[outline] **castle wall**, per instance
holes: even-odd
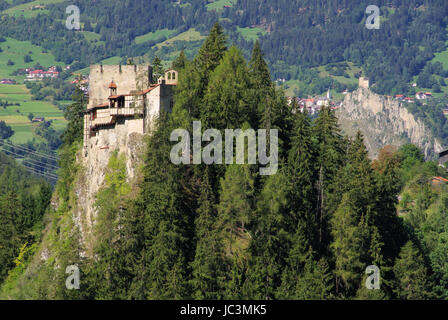
[[[151,70],[149,66],[122,66],[120,71],[119,66],[91,66],[89,108],[108,102],[110,94],[108,86],[112,80],[117,84],[117,94],[129,94],[135,90],[150,89],[145,97],[143,117],[141,117],[141,100],[144,95],[126,96],[125,108],[96,108],[84,116],[84,147],[81,160],[84,168],[83,182],[76,191],[79,200],[74,219],[79,224],[84,242],[88,241],[87,237],[92,234],[96,213],[95,204],[97,192],[103,184],[107,170],[107,166],[112,152],[117,151],[124,154],[126,159],[126,173],[128,181],[132,181],[137,178],[137,169],[141,163],[141,157],[145,148],[144,135],[151,132],[155,118],[159,115],[161,110],[171,113],[173,104],[173,85],[162,84],[154,87],[150,87]],[[90,129],[96,126],[95,133],[90,138]],[[144,75],[143,85],[141,85],[141,75]],[[135,118],[133,114],[137,115],[141,118]]]
[[[128,94],[134,90],[141,90],[149,87],[152,75],[152,68],[148,65],[125,65],[121,66],[117,65],[90,65],[89,92],[89,104],[88,108],[107,102],[107,99],[110,95],[110,90],[108,87],[112,80],[117,84],[117,94]]]
[[[145,133],[151,131],[154,121],[159,115],[160,111],[171,112],[173,101],[173,86],[167,85],[160,85],[148,93],[146,99],[145,125]]]
[[[369,89],[369,79],[364,77],[360,77],[359,80],[359,87],[362,88]]]

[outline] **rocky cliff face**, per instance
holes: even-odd
[[[336,112],[340,124],[345,134],[352,136],[359,130],[363,133],[370,158],[376,158],[381,148],[387,145],[391,145],[400,146],[406,143],[412,143],[420,147],[424,152],[426,158],[430,158],[443,149],[441,144],[424,125],[423,121],[414,117],[400,102],[390,98],[376,94],[365,88],[361,88],[351,93],[347,94],[340,108]]]
[[[91,139],[88,152],[83,149],[77,156],[77,161],[81,166],[80,174],[75,184],[76,204],[73,211],[73,217],[75,224],[79,229],[81,234],[81,240],[89,252],[91,248],[91,244],[92,229],[96,216],[95,204],[96,200],[96,195],[99,190],[104,184],[106,172],[111,154],[115,151],[119,154],[124,153],[126,160],[126,174],[128,182],[132,185],[135,182],[138,168],[142,163],[142,158],[145,148],[144,135],[137,133],[126,134],[124,126],[121,130],[102,130],[98,136]]]

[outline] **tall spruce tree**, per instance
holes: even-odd
[[[225,236],[227,246],[226,253],[232,255],[237,248],[239,242],[246,237],[247,229],[247,225],[254,220],[254,178],[249,165],[243,165],[233,164],[226,167],[225,177],[221,179],[221,187],[219,204],[218,208],[219,218],[219,225]]]
[[[209,181],[213,174],[208,174],[212,169],[208,166],[204,168],[204,174],[201,185],[201,193],[199,199],[199,205],[195,222],[195,235],[197,239],[195,258],[192,264],[192,276],[191,285],[193,298],[198,299],[221,299],[225,297],[225,289],[229,264],[228,258],[225,255],[222,233],[219,227],[217,215],[216,200],[212,188],[213,182]]]
[[[255,107],[258,114],[254,116],[252,122],[257,123],[260,129],[266,129],[268,134],[270,129],[278,129],[280,158],[286,159],[289,146],[290,135],[293,121],[292,119],[291,108],[288,107],[282,90],[276,89],[274,84],[271,79],[269,69],[265,61],[258,40],[254,46],[251,59],[249,62],[249,71],[251,84],[250,95],[250,101]],[[268,145],[269,147],[269,138]]]
[[[399,257],[396,261],[394,267],[394,271],[397,284],[397,295],[399,299],[416,300],[422,300],[429,299],[434,297],[430,289],[431,285],[429,278],[429,273],[422,255],[416,247],[410,240],[402,248]]]
[[[176,70],[176,71],[180,71],[185,68],[186,64],[187,64],[188,60],[185,55],[184,49],[182,49],[179,55],[172,63],[172,68]]]
[[[316,194],[315,183],[317,179],[317,175],[315,163],[317,154],[312,137],[311,121],[305,109],[303,113],[298,110],[297,102],[293,101],[292,105],[297,111],[294,115],[294,121],[291,142],[291,148],[289,152],[288,162],[286,167],[287,177],[289,212],[290,210],[290,222],[293,229],[289,230],[293,233],[299,221],[304,223],[307,240],[309,244],[315,246],[314,233],[317,227],[317,223],[315,214],[316,210]]]
[[[178,113],[181,120],[185,114],[180,111],[184,110],[193,119],[199,119],[203,103],[203,99],[207,89],[210,75],[220,63],[224,54],[227,49],[226,44],[226,38],[221,27],[217,22],[211,30],[209,35],[200,49],[198,54],[192,62],[185,62],[184,70],[180,71],[178,84],[175,90],[175,98],[174,113]]]
[[[226,50],[226,37],[224,33],[223,29],[219,23],[215,23],[210,32],[209,35],[202,46],[199,50],[198,54],[194,60],[197,69],[203,80],[202,83],[206,87],[208,83],[208,78],[211,73],[219,64]]]
[[[241,128],[244,122],[248,122],[252,128],[256,127],[252,120],[256,112],[255,107],[249,100],[248,90],[250,87],[250,83],[247,65],[241,51],[233,45],[225,54],[221,62],[216,68],[210,76],[208,87],[200,117],[203,125],[208,128],[215,128],[221,130],[228,128]]]
[[[153,73],[154,79],[153,79],[157,84],[157,80],[164,75],[164,68],[161,59],[156,55],[153,60],[152,65],[153,69]]]
[[[176,299],[188,297],[188,264],[194,252],[191,247],[191,240],[193,220],[193,214],[183,201],[182,178],[184,166],[177,166],[171,163],[169,154],[171,147],[169,140],[172,127],[166,114],[162,114],[157,122],[155,131],[149,140],[144,172],[144,178],[141,188],[141,203],[143,204],[144,216],[142,223],[144,224],[144,245],[141,262],[143,273],[140,277],[141,283],[134,286],[136,292],[145,292],[145,297],[151,299]]]
[[[331,221],[333,241],[330,246],[334,256],[335,262],[335,277],[336,283],[335,287],[336,293],[345,297],[349,297],[354,295],[356,291],[360,286],[364,265],[361,260],[363,245],[363,240],[361,237],[361,231],[359,225],[359,219],[356,204],[353,198],[353,192],[349,192],[344,194],[342,201],[335,213]]]
[[[288,254],[285,255],[286,261],[285,267],[282,273],[282,282],[277,291],[277,298],[282,299],[295,299],[298,287],[300,284],[300,280],[304,275],[306,263],[312,256],[311,246],[307,237],[306,224],[304,220],[300,219],[294,234],[288,233],[288,237],[290,238],[290,248]]]
[[[277,288],[281,285],[282,270],[286,262],[290,247],[291,240],[288,233],[289,223],[287,208],[286,186],[286,178],[281,169],[276,175],[269,176],[257,202],[258,208],[249,248],[249,266],[247,272],[247,280],[244,285],[244,296],[250,299],[274,299]]]
[[[332,274],[329,266],[326,260],[323,258],[318,261],[313,260],[313,258],[310,254],[305,264],[303,275],[299,279],[296,286],[295,295],[295,299],[304,300],[320,300],[331,299],[333,296],[334,283]]]
[[[21,211],[21,207],[17,196],[18,195],[11,191],[3,195],[0,196],[0,283],[5,279],[8,274],[8,272],[14,265],[14,259],[18,251],[19,239],[16,228],[14,224],[14,220]]]
[[[342,164],[343,146],[343,142],[337,120],[330,106],[323,106],[314,123],[313,131],[317,144],[317,156],[316,165],[318,174],[317,189],[317,200],[316,219],[318,224],[317,233],[317,237],[321,250],[325,250],[329,240],[327,207],[326,202],[328,195],[331,191],[330,186],[333,179]]]

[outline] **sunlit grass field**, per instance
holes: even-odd
[[[2,48],[2,52],[0,52],[0,78],[11,78],[17,80],[22,80],[24,76],[11,76],[11,73],[16,70],[22,68],[31,68],[38,62],[44,67],[49,67],[55,65],[65,66],[62,62],[57,62],[52,54],[48,53],[43,53],[43,48],[34,45],[29,41],[20,41],[10,38],[6,38],[7,42],[0,42],[0,48]],[[24,55],[28,55],[32,58],[32,62],[24,63]],[[15,65],[8,65],[8,60],[12,61]]]
[[[31,95],[25,85],[0,85],[0,100],[9,102],[10,103],[20,103],[19,107],[15,105],[6,107],[7,108],[0,107],[0,120],[6,122],[15,132],[11,140],[16,143],[23,143],[36,137],[33,132],[36,125],[36,123],[31,123],[28,118],[28,114],[31,113],[36,117],[44,117],[46,121],[53,120],[52,127],[56,130],[65,128],[66,122],[63,116],[63,112],[60,110],[49,101],[39,101],[31,100]]]

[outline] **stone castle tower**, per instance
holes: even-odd
[[[152,68],[148,65],[105,66],[93,65],[90,72],[89,103],[84,115],[84,132],[82,152],[78,156],[82,166],[82,183],[78,183],[77,195],[79,199],[74,220],[80,226],[81,234],[86,235],[91,234],[96,214],[95,207],[96,195],[104,182],[110,158],[114,152],[125,157],[126,177],[129,182],[135,180],[145,149],[144,135],[150,132],[156,117],[163,111],[171,112],[173,105],[173,89],[177,82],[178,76],[176,71],[172,70],[167,71],[164,77],[158,78],[158,83],[153,84]]]
[[[364,88],[369,89],[369,79],[364,77],[360,77],[359,80],[359,88]]]
[[[162,110],[170,112],[173,106],[173,86],[177,85],[178,73],[174,70],[169,70],[159,79],[157,84],[152,84],[153,78],[151,65],[142,65],[110,66],[94,65],[90,67],[89,92],[89,103],[84,118],[84,149],[86,155],[94,149],[111,150],[124,143],[128,140],[129,135],[136,133],[142,135],[150,130],[153,120]]]

